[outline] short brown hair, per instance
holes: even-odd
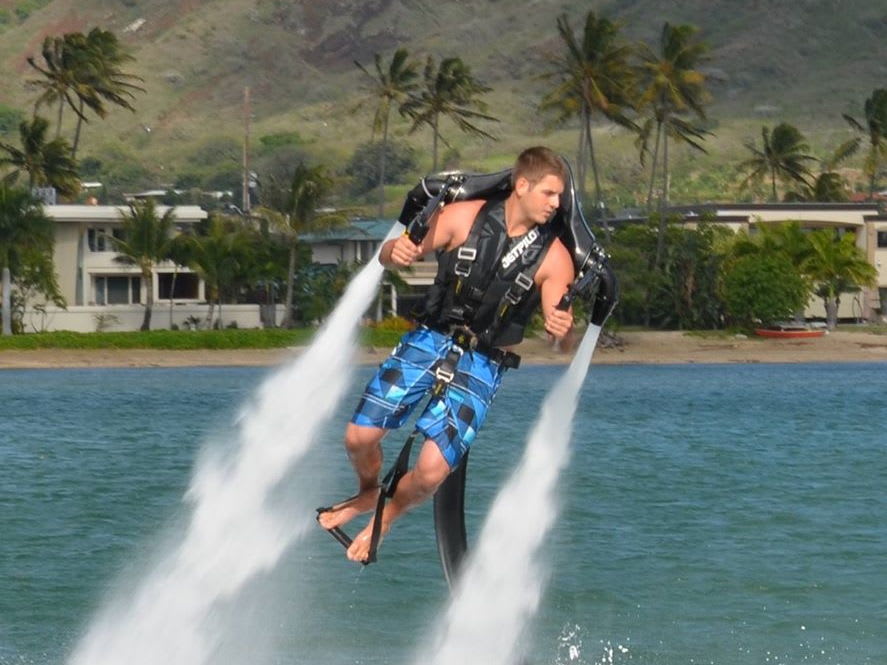
[[[525,177],[533,186],[548,175],[554,175],[561,179],[566,187],[569,179],[567,167],[563,159],[556,153],[547,147],[535,146],[526,149],[520,153],[515,163],[512,174],[512,184],[514,185],[519,177]]]

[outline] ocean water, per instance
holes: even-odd
[[[887,435],[887,364],[592,367],[580,398],[569,465],[560,478],[559,517],[544,546],[544,595],[531,629],[524,637],[532,663],[679,665],[702,663],[725,665],[828,663],[848,665],[887,663]],[[0,664],[63,664],[104,602],[134,587],[159,555],[179,538],[189,507],[183,498],[198,456],[223,447],[236,419],[270,370],[255,368],[3,371],[0,375]],[[231,627],[213,662],[301,664],[410,663],[439,622],[448,596],[436,557],[430,509],[423,506],[404,518],[383,542],[379,563],[366,567],[345,562],[341,547],[319,529],[291,548],[276,568],[215,609]],[[472,455],[469,476],[469,530],[472,535],[520,455],[539,403],[564,368],[527,366],[509,374]],[[346,399],[296,474],[280,485],[279,505],[326,505],[353,492],[353,479],[338,441],[369,368],[361,368]],[[396,432],[385,445],[390,458],[403,440]]]

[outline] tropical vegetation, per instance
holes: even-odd
[[[802,273],[809,277],[814,287],[815,293],[823,299],[828,327],[832,330],[837,324],[837,315],[841,294],[858,290],[862,286],[875,286],[877,271],[865,258],[857,246],[855,234],[851,233],[838,234],[828,229],[820,229],[809,234],[810,254],[801,267]]]
[[[87,35],[77,32],[68,33],[61,36],[48,36],[44,39],[41,51],[42,61],[32,56],[27,58],[28,64],[41,75],[29,82],[40,91],[34,106],[35,115],[42,105],[57,104],[56,138],[61,134],[64,108],[69,107],[77,116],[76,128],[72,147],[72,156],[76,154],[79,145],[82,123],[88,121],[87,109],[103,119],[108,113],[106,102],[132,111],[136,110],[131,102],[137,92],[145,92],[136,82],[141,78],[123,71],[123,65],[135,59],[119,41],[114,33],[95,27]]]
[[[65,305],[58,286],[53,268],[52,257],[54,242],[53,224],[43,211],[42,207],[27,190],[0,183],[0,272],[2,276],[0,290],[0,315],[2,319],[2,335],[10,335],[15,327],[21,330],[21,319],[14,323],[15,312],[22,313],[26,301],[33,302],[36,296],[59,306]]]
[[[438,64],[433,56],[428,55],[423,72],[422,81],[417,93],[408,97],[400,110],[412,120],[411,133],[426,125],[432,132],[432,171],[438,171],[439,142],[449,145],[443,135],[441,127],[441,119],[449,119],[462,131],[473,136],[490,139],[495,137],[476,124],[480,120],[491,122],[498,121],[495,117],[486,113],[487,105],[480,97],[491,90],[474,77],[469,66],[459,57],[444,58]]]
[[[804,162],[815,161],[815,157],[808,154],[809,148],[802,134],[794,127],[787,123],[780,123],[771,131],[767,126],[762,127],[762,147],[749,143],[745,145],[753,156],[739,165],[739,169],[749,173],[742,185],[758,184],[765,180],[769,181],[771,188],[771,201],[778,201],[777,188],[777,180],[792,185],[799,185],[811,187],[812,174],[806,166]]]
[[[843,116],[852,128],[865,135],[868,142],[868,148],[867,157],[864,164],[864,170],[869,180],[869,199],[873,198],[877,178],[883,165],[887,160],[887,89],[878,87],[864,103],[864,113],[862,122],[847,114]]]
[[[679,328],[742,326],[795,314],[815,294],[824,299],[831,326],[841,294],[872,284],[872,269],[856,249],[851,235],[759,224],[756,234],[735,236],[705,219],[689,228],[671,206],[686,190],[673,191],[672,171],[675,152],[711,161],[708,148],[718,126],[710,110],[716,88],[709,66],[710,46],[697,26],[664,21],[654,45],[627,40],[623,24],[595,11],[586,11],[578,23],[567,14],[557,15],[549,27],[553,52],[526,55],[534,84],[521,86],[521,98],[531,115],[541,111],[576,144],[577,183],[582,201],[594,220],[607,217],[618,187],[620,204],[647,212],[642,222],[614,230],[602,224],[624,290],[617,322]],[[462,163],[453,129],[486,146],[496,145],[499,116],[489,111],[501,92],[483,82],[467,51],[437,49],[413,55],[402,45],[388,51],[374,53],[371,66],[354,61],[364,85],[361,105],[349,107],[367,132],[349,143],[350,159],[343,149],[319,145],[301,128],[260,136],[255,152],[260,207],[250,216],[230,216],[237,197],[207,198],[200,188],[240,189],[242,148],[239,138],[212,135],[185,157],[189,170],[176,173],[165,203],[205,203],[214,213],[194,230],[175,237],[172,221],[144,203],[131,206],[122,237],[114,241],[122,260],[139,266],[147,288],[153,283],[146,277],[161,260],[177,265],[169,293],[171,306],[178,266],[187,266],[204,280],[210,306],[205,328],[223,327],[222,303],[247,299],[285,303],[284,327],[324,318],[354,266],[323,268],[311,264],[304,237],[347,222],[358,203],[376,206],[380,217],[391,214],[390,202],[412,186],[428,165],[482,170],[487,163]],[[76,161],[84,122],[107,116],[112,106],[133,110],[143,81],[128,70],[134,58],[113,33],[98,28],[44,38],[39,55],[31,55],[33,114],[0,106],[0,161],[6,186],[54,187],[63,198],[76,200],[81,176],[113,180],[113,186],[144,184],[149,173],[138,153],[113,145]],[[868,198],[874,200],[887,158],[887,90],[877,87],[862,104],[862,113],[844,114],[843,131],[856,133],[822,148],[796,127],[778,118],[761,128],[760,142],[743,141],[747,156],[699,175],[725,199],[843,201],[853,192],[846,165],[860,153]],[[638,149],[623,158],[634,182],[625,184],[601,156],[603,128],[616,130]],[[415,150],[412,136],[423,129],[430,133],[430,150]],[[148,292],[142,328],[149,328],[155,294]],[[53,125],[37,112],[46,108],[55,116]],[[17,125],[19,145],[7,136]],[[584,195],[590,178],[594,194]]]
[[[0,148],[5,154],[0,160],[0,166],[4,165],[11,168],[3,180],[10,184],[18,182],[21,175],[25,174],[27,187],[29,190],[35,187],[53,187],[64,196],[73,196],[79,191],[80,185],[76,162],[67,140],[61,137],[48,139],[49,125],[47,119],[36,115],[32,120],[23,120],[19,126],[20,147],[8,143],[0,142]]]
[[[145,287],[146,299],[144,314],[140,329],[145,331],[150,329],[154,300],[153,273],[156,265],[169,258],[172,250],[173,232],[175,217],[174,208],[168,208],[163,214],[159,214],[154,200],[148,199],[131,203],[127,213],[122,214],[122,235],[110,237],[111,242],[118,254],[116,258],[120,263],[137,266],[140,271],[142,281]]]
[[[346,210],[323,210],[323,205],[332,192],[334,183],[323,166],[309,167],[301,163],[295,168],[288,182],[283,183],[273,182],[263,193],[263,204],[257,212],[268,224],[271,229],[280,234],[288,250],[288,265],[286,273],[286,294],[284,302],[286,309],[282,327],[293,326],[294,282],[300,235],[322,231],[347,224],[349,217]]]
[[[580,196],[585,197],[586,165],[590,162],[594,184],[594,211],[600,210],[603,200],[600,172],[596,157],[591,120],[597,115],[622,126],[634,129],[636,125],[630,118],[629,111],[637,105],[634,93],[636,70],[631,63],[632,47],[619,36],[619,25],[589,10],[581,36],[577,37],[566,15],[559,16],[556,25],[564,47],[563,54],[553,59],[551,71],[543,77],[555,85],[541,100],[541,109],[556,112],[558,122],[563,123],[578,115],[580,122],[577,153],[577,178]]]
[[[384,190],[389,141],[389,125],[391,110],[396,106],[399,113],[405,116],[405,105],[410,96],[417,87],[418,64],[410,60],[406,49],[400,48],[394,52],[388,65],[384,66],[381,55],[377,52],[374,57],[374,74],[358,62],[354,62],[370,82],[371,87],[370,94],[376,105],[373,121],[373,134],[381,132],[381,147],[378,151],[379,218],[384,216],[385,195]]]

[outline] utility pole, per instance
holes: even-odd
[[[249,149],[250,121],[251,112],[250,105],[250,88],[245,86],[244,91],[243,111],[244,117],[244,131],[242,175],[242,209],[245,216],[249,217],[251,205],[250,200],[250,192]]]

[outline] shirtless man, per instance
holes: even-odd
[[[418,329],[407,333],[370,382],[345,433],[345,448],[359,480],[357,497],[319,512],[318,521],[326,530],[339,527],[376,506],[382,462],[381,441],[388,431],[402,426],[414,408],[433,386],[435,365],[453,349],[453,328],[468,330],[474,342],[459,358],[455,377],[442,396],[433,398],[415,425],[424,440],[415,465],[401,478],[382,514],[381,535],[385,535],[399,516],[431,496],[467,451],[483,421],[511,357],[504,349],[520,341],[531,314],[540,304],[546,331],[557,340],[565,339],[573,329],[572,311],[556,308],[575,275],[570,252],[546,226],[558,208],[569,174],[560,156],[545,147],[533,147],[522,152],[513,168],[511,192],[494,200],[468,200],[448,204],[434,217],[422,242],[416,246],[406,234],[383,244],[379,260],[387,267],[406,267],[430,252],[439,252],[438,277],[428,295]],[[373,525],[372,519],[347,548],[348,559],[363,563],[369,558]],[[457,265],[472,254],[458,249],[467,243],[474,246],[472,288],[455,288]],[[503,298],[520,271],[534,276],[526,280],[521,301],[501,317]],[[473,301],[464,293],[474,291]]]

